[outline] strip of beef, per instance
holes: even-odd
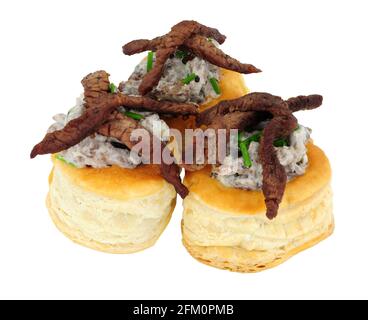
[[[156,45],[158,44],[155,63],[152,69],[144,78],[139,88],[139,92],[144,95],[150,91],[159,81],[163,72],[164,65],[166,61],[177,49],[181,45],[194,33],[200,33],[209,36],[213,36],[221,41],[226,39],[216,30],[207,27],[193,21],[184,21],[172,27],[171,31],[160,39],[156,38],[154,42]],[[124,54],[133,52],[131,49],[137,45],[133,42],[129,43],[123,47]]]
[[[257,124],[265,119],[270,116],[265,112],[245,112],[238,111],[230,113],[221,116],[216,116],[208,126],[209,128],[218,129],[225,129],[228,131],[231,129],[242,129],[253,126]]]
[[[237,60],[226,54],[205,37],[197,35],[192,36],[194,37],[188,39],[185,43],[185,46],[189,48],[195,55],[200,57],[205,60],[219,67],[245,74],[256,73],[261,72],[261,70],[250,64],[241,63]]]
[[[142,39],[134,40],[128,43],[123,46],[123,53],[126,55],[132,55],[140,53],[147,51],[157,51],[158,47],[159,47],[163,40],[164,36],[160,36],[162,37],[158,37],[151,40],[146,39]]]
[[[139,110],[152,111],[152,112],[169,114],[192,115],[198,113],[196,104],[186,104],[174,103],[167,101],[158,101],[148,97],[134,96],[128,96],[119,92],[112,94],[108,94],[110,85],[108,72],[102,71],[96,71],[98,72],[91,73],[82,79],[82,84],[84,88],[84,93],[85,107],[89,109],[89,106],[97,106],[102,100],[107,99],[109,104],[114,105],[117,107],[122,106]]]
[[[102,135],[109,137],[112,137],[118,140],[130,149],[131,149],[140,141],[131,139],[131,136],[134,130],[139,129],[145,130],[144,127],[140,126],[139,122],[115,110],[109,117],[107,122],[99,128],[97,132]]]
[[[46,135],[41,142],[36,145],[33,149],[30,155],[32,159],[38,155],[56,153],[69,148],[77,144],[85,138],[97,131],[97,130],[106,120],[115,107],[108,104],[108,101],[105,101],[95,107],[90,107],[79,117],[70,121],[63,129],[48,133]]]
[[[221,123],[222,128],[243,129],[246,127],[251,127],[259,122],[267,119],[267,113],[259,114],[257,117],[253,112],[238,110],[231,109],[232,101],[239,100],[237,99],[226,101],[204,111],[197,116],[197,125],[217,126]],[[291,112],[295,112],[303,110],[309,110],[317,108],[321,106],[324,98],[320,95],[314,94],[313,95],[293,97],[285,101]],[[250,103],[254,97],[257,99],[263,95],[267,96],[269,94],[255,93],[249,93],[246,98]],[[271,99],[265,104],[268,105],[274,99],[269,97],[265,99]]]
[[[267,210],[266,215],[270,220],[277,216],[279,205],[281,202],[285,189],[287,181],[287,176],[284,168],[279,161],[273,144],[276,139],[280,137],[286,137],[294,130],[297,124],[297,120],[291,114],[288,116],[275,116],[266,126],[260,142],[259,153],[263,171],[262,170],[263,180],[262,190],[265,197],[265,202]]]
[[[197,118],[197,125],[210,125],[215,118],[222,117],[226,114],[236,112],[248,112],[254,110],[247,110],[251,107],[257,110],[253,111],[264,111],[265,108],[275,105],[284,101],[279,97],[274,96],[267,93],[263,93],[253,92],[255,93],[250,93],[242,97],[236,99],[223,101],[212,107],[200,113]]]
[[[93,133],[105,122],[111,112],[119,106],[125,106],[129,108],[133,108],[157,112],[176,114],[193,114],[197,112],[195,105],[189,104],[181,104],[164,101],[158,101],[145,97],[126,96],[120,93],[116,94],[112,94],[104,93],[99,99],[95,101],[96,105],[90,107],[79,117],[69,122],[63,129],[47,134],[41,142],[34,147],[31,153],[31,158],[42,154],[55,153],[69,148]]]
[[[137,97],[125,96],[121,94],[108,94],[106,93],[100,97],[95,106],[91,107],[91,106],[79,117],[69,122],[63,129],[47,134],[41,142],[34,147],[31,153],[31,159],[38,155],[59,152],[69,148],[93,133],[105,122],[109,114],[115,109],[120,106],[126,106],[130,108],[134,108],[167,113],[178,113],[182,114],[186,112],[192,114],[194,110],[188,110],[189,108],[193,108],[193,105],[182,105],[169,102],[159,102],[146,97]]]
[[[174,163],[170,164],[166,164],[163,160],[160,166],[160,170],[161,174],[166,181],[173,185],[176,191],[183,200],[189,193],[189,191],[186,186],[182,184],[180,176],[180,171],[181,171],[180,167],[176,164]]]
[[[102,135],[115,138],[130,149],[131,149],[138,143],[143,142],[140,140],[132,139],[133,132],[137,129],[148,131],[135,120],[116,111],[110,115],[108,122],[99,128],[98,133]],[[189,193],[187,188],[182,183],[180,177],[180,168],[175,163],[171,164],[166,164],[161,157],[160,165],[160,172],[164,179],[174,186],[177,193],[184,199]],[[150,151],[149,158],[144,159],[147,163],[151,163],[153,158],[153,147],[154,141],[161,146],[161,156],[165,147],[156,137],[149,133],[150,139],[146,141],[151,144],[147,147]],[[143,152],[142,156],[145,156]]]
[[[217,29],[207,27],[195,21],[182,21],[173,27],[169,33],[163,36],[150,40],[141,39],[133,41],[123,46],[123,52],[128,55],[138,53],[149,50],[156,51],[156,61],[151,71],[146,74],[141,83],[139,89],[140,94],[144,95],[151,91],[155,85],[157,85],[162,75],[165,63],[170,56],[180,47],[184,46],[195,52],[201,57],[221,67],[239,72],[246,73],[260,72],[260,70],[251,65],[243,64],[227,55],[207,40],[210,36],[220,43],[224,42],[226,37],[220,33]]]
[[[178,103],[167,101],[158,101],[148,97],[144,96],[127,96],[119,92],[115,94],[109,95],[109,103],[115,107],[122,106],[133,109],[145,111],[149,111],[162,114],[185,115],[195,115],[198,113],[198,109],[197,105],[189,103]]]
[[[150,50],[155,51],[162,47],[167,42],[178,43],[178,46],[184,44],[180,42],[182,38],[187,38],[191,36],[191,34],[199,34],[206,37],[210,38],[214,38],[218,43],[222,44],[226,40],[226,36],[220,33],[217,29],[208,27],[201,24],[195,21],[187,21],[185,20],[172,27],[170,32],[163,36],[157,37],[151,40],[145,39],[134,40],[128,43],[123,46],[123,52],[127,55],[131,55],[139,53]]]
[[[84,94],[85,108],[87,108],[91,105],[95,105],[98,100],[106,93],[109,92],[109,87],[110,83],[109,78],[109,74],[102,70],[101,71],[97,71],[93,73],[88,74],[86,77],[82,79],[82,84],[84,88]]]
[[[320,95],[313,94],[315,95],[302,96],[298,96],[293,98],[289,98],[286,102],[287,103],[289,108],[292,112],[296,112],[302,110],[309,110],[317,108],[321,106],[323,101],[323,97]]]

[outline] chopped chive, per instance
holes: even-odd
[[[194,73],[192,73],[188,75],[183,79],[182,78],[182,83],[187,85],[188,84],[196,79],[197,75]]]
[[[57,159],[63,162],[64,162],[64,163],[76,168],[76,165],[74,163],[67,161],[64,157],[59,154],[58,154],[54,157]]]
[[[209,80],[212,86],[212,87],[216,94],[219,94],[217,95],[221,94],[221,92],[218,81],[217,79],[213,77],[214,78],[210,78]]]
[[[239,144],[245,140],[244,133],[244,132],[239,131],[238,134],[238,144]]]
[[[246,138],[244,136],[244,132],[240,132],[238,135],[238,139],[239,143],[244,142],[245,142],[249,145],[252,142],[259,142],[262,134],[262,131],[260,131]]]
[[[131,118],[136,120],[140,120],[144,118],[144,116],[140,114],[128,111],[124,112],[125,115]]]
[[[249,146],[251,142],[259,142],[262,134],[262,132],[260,131],[249,137],[245,140],[247,142],[248,146]]]
[[[262,132],[258,132],[256,133],[242,141],[240,140],[242,140],[241,136],[239,136],[240,142],[239,147],[242,154],[244,166],[247,168],[249,168],[252,166],[252,162],[250,158],[249,152],[248,150],[251,142],[259,142],[261,137]]]
[[[240,143],[239,146],[243,159],[244,166],[247,168],[249,168],[253,165],[252,164],[248,150],[248,146],[246,142],[244,142],[244,141]]]
[[[242,155],[244,166],[249,169],[252,165],[252,164],[249,153],[249,147],[251,142],[259,142],[262,135],[262,131],[260,131],[247,138],[244,138],[244,134],[243,132],[239,132],[238,137],[238,145]],[[280,138],[275,140],[273,145],[276,147],[283,147],[288,146],[288,140],[284,138]]]
[[[150,72],[152,70],[153,66],[153,57],[154,55],[152,51],[151,50],[148,54],[147,59],[147,72]]]
[[[244,136],[244,134],[240,132],[239,131],[238,138],[238,142],[239,148],[241,152],[243,160],[243,163],[246,168],[250,168],[252,165],[252,164],[248,150],[249,144],[247,143],[247,139],[245,140],[243,140]]]
[[[175,54],[175,57],[179,59],[182,59],[186,57],[187,56],[187,52],[181,50],[177,50]]]
[[[109,92],[112,93],[116,93],[117,92],[117,88],[115,84],[114,83],[110,83],[109,86]]]
[[[210,36],[209,38],[208,36],[207,41],[212,42],[213,40]]]
[[[288,145],[287,141],[285,140],[287,139],[281,138],[278,139],[274,141],[274,146],[277,147],[283,147]]]

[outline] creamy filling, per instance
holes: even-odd
[[[134,168],[141,163],[140,157],[135,153],[131,151],[117,140],[113,138],[107,137],[97,134],[93,134],[80,142],[66,150],[62,151],[58,154],[58,158],[66,161],[66,162],[79,168],[87,167],[100,168],[116,165],[125,168]],[[132,109],[132,112],[140,114],[145,117],[139,121],[140,125],[164,142],[168,141],[170,137],[170,130],[166,123],[160,119],[158,114],[149,112],[139,112]],[[58,114],[53,117],[55,123],[49,128],[48,132],[62,129],[70,121],[82,115],[84,111],[83,95],[77,99],[76,106],[69,110],[68,114]],[[119,111],[123,112],[126,110],[121,107]]]
[[[252,164],[250,168],[245,167],[243,158],[241,155],[236,157],[229,155],[225,158],[222,164],[218,166],[213,166],[212,176],[226,186],[243,189],[254,190],[258,190],[262,188],[262,167],[260,163],[258,152],[259,148],[259,142],[251,142],[248,149],[249,154]],[[275,147],[278,159],[283,167],[284,165],[288,180],[304,174],[308,165],[308,159],[306,145],[310,138],[311,131],[312,130],[301,125],[289,136],[289,137],[287,146]],[[257,132],[246,132],[244,137],[246,138],[251,136]]]
[[[200,104],[218,97],[210,81],[211,78],[215,78],[218,82],[220,79],[220,68],[200,58],[196,57],[186,62],[176,53],[166,61],[163,74],[157,86],[154,87],[150,95],[158,100],[167,100],[185,103],[195,103]],[[128,81],[122,83],[121,88],[123,93],[129,95],[139,95],[138,88],[143,78],[147,72],[147,61],[146,59],[137,65],[133,73],[130,77]],[[183,83],[183,80],[190,75],[197,76],[187,84]],[[155,56],[152,63],[155,64]]]

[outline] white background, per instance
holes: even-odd
[[[194,299],[319,298],[368,298],[368,253],[367,166],[368,64],[367,35],[368,25],[366,1],[189,1],[1,1],[0,8],[0,128],[1,132],[0,183],[0,298],[82,298],[159,299],[163,298]],[[261,74],[246,76],[246,82],[253,91],[266,91],[285,97],[301,94],[320,93],[325,97],[322,109],[298,114],[300,122],[313,128],[313,138],[327,153],[332,163],[336,230],[332,237],[313,248],[298,255],[279,267],[257,274],[239,274],[210,268],[192,259],[181,245],[180,222],[182,209],[180,200],[170,225],[153,248],[133,255],[110,255],[97,252],[75,245],[58,232],[49,218],[44,203],[48,187],[47,179],[51,164],[47,156],[30,161],[28,157],[33,145],[41,139],[54,114],[69,109],[81,91],[80,79],[90,72],[103,68],[111,73],[111,79],[117,83],[127,77],[142,56],[126,57],[121,52],[121,45],[135,38],[152,37],[166,33],[171,26],[183,19],[195,19],[207,25],[219,28],[228,38],[222,49],[245,62],[252,63],[265,71]]]

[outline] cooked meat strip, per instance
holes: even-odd
[[[102,135],[109,137],[112,137],[118,140],[125,145],[131,150],[139,141],[131,141],[131,135],[133,131],[137,129],[141,129],[146,130],[135,120],[116,111],[111,114],[109,118],[109,121],[100,127],[97,132]]]
[[[97,71],[88,75],[81,81],[84,88],[84,94],[87,109],[91,104],[95,106],[101,101],[100,98],[104,99],[108,99],[110,104],[117,106],[115,107],[123,106],[134,109],[141,110],[150,111],[158,113],[188,115],[192,115],[197,113],[197,106],[194,104],[175,103],[167,101],[158,101],[148,97],[134,96],[128,96],[119,92],[112,94],[108,94],[110,82],[109,81],[109,74],[104,71]]]
[[[106,92],[98,92],[99,89],[106,91],[106,83],[108,89],[109,83],[106,82],[107,72],[99,71],[89,75],[82,80],[83,85],[87,88],[88,102],[88,108],[81,116],[71,121],[61,130],[56,131],[47,134],[41,142],[34,147],[31,153],[31,158],[41,154],[55,153],[66,149],[78,143],[82,140],[96,131],[107,119],[110,113],[119,106],[124,106],[141,110],[145,110],[162,113],[188,115],[197,113],[197,107],[193,104],[183,104],[164,101],[157,101],[148,97],[132,96],[128,96],[118,92],[114,94]]]
[[[162,37],[154,39],[153,44],[157,45],[156,54],[156,60],[152,70],[144,77],[138,91],[143,95],[147,94],[159,81],[163,72],[164,65],[167,59],[176,51],[178,47],[182,45],[192,34],[197,33],[202,34],[208,37],[212,36],[220,41],[224,42],[225,37],[219,33],[216,29],[209,28],[194,21],[183,21],[173,27],[169,33]],[[135,52],[130,49],[136,46],[134,40],[123,47],[123,52],[128,53]]]
[[[207,40],[210,36],[220,43],[224,42],[226,37],[220,33],[217,29],[210,28],[200,24],[195,21],[183,21],[173,27],[169,33],[163,36],[155,38],[152,40],[146,40],[142,39],[133,41],[123,46],[123,52],[128,55],[138,53],[149,50],[156,51],[156,61],[151,71],[146,74],[141,83],[139,89],[140,94],[144,95],[151,91],[154,86],[158,84],[162,74],[166,60],[181,46],[187,47],[192,51],[208,61],[221,67],[239,72],[246,73],[260,72],[260,70],[251,65],[243,64],[227,55]]]
[[[97,130],[106,120],[109,115],[115,107],[114,105],[110,105],[107,100],[98,105],[99,106],[90,107],[79,117],[68,122],[64,128],[50,133],[47,133],[43,140],[34,147],[31,153],[31,158],[44,154],[55,153],[65,150],[77,144],[85,138],[97,131]]]
[[[190,115],[194,110],[188,110],[188,107],[193,108],[193,105],[176,104],[169,102],[159,102],[146,97],[137,97],[125,96],[121,94],[112,94],[114,95],[105,94],[100,97],[98,102],[95,107],[90,107],[79,117],[69,122],[63,129],[47,134],[41,142],[35,146],[31,153],[31,158],[41,154],[55,153],[66,149],[78,143],[85,138],[96,131],[106,120],[109,114],[115,109],[120,106],[125,106],[130,108],[134,108],[167,113],[178,113],[182,114],[190,111]]]
[[[288,116],[274,117],[265,127],[260,143],[259,153],[263,171],[262,173],[263,177],[263,181],[262,190],[265,197],[265,202],[267,210],[266,215],[269,219],[275,218],[284,193],[287,181],[287,176],[284,168],[279,161],[273,144],[276,139],[280,137],[286,137],[294,130],[297,125],[297,119],[291,114]]]
[[[257,112],[245,112],[238,111],[229,113],[222,116],[218,116],[214,118],[212,122],[208,126],[209,128],[218,129],[228,129],[226,130],[235,129],[242,129],[253,126],[267,118],[267,113]]]
[[[98,100],[105,93],[109,91],[109,86],[110,84],[109,79],[109,75],[106,71],[100,70],[102,71],[97,71],[89,74],[81,81],[84,88],[84,95],[85,107],[87,108],[91,105],[95,104],[96,100]]]
[[[220,49],[216,47],[213,43],[206,38],[198,35],[194,35],[184,43],[194,54],[211,63],[217,66],[230,70],[245,74],[256,73],[261,72],[261,70],[250,64],[246,64],[242,63],[237,60],[226,54]]]
[[[298,96],[293,98],[289,98],[286,102],[287,103],[289,108],[292,112],[296,112],[302,110],[309,110],[317,108],[322,105],[323,99],[322,95],[318,95],[314,94],[315,95],[302,96]]]
[[[138,96],[128,96],[123,94],[119,92],[119,93],[109,95],[109,103],[117,107],[122,106],[133,109],[145,111],[149,111],[162,114],[185,115],[195,115],[198,113],[198,109],[197,105],[189,103],[178,103],[167,101],[158,101],[148,97]]]
[[[177,164],[173,163],[171,164],[167,164],[163,161],[162,160],[160,167],[160,172],[163,178],[171,184],[173,185],[176,191],[183,200],[189,193],[189,191],[186,186],[182,184],[180,176],[180,168]]]
[[[140,53],[147,51],[157,51],[158,47],[159,47],[163,40],[164,36],[160,36],[162,37],[158,37],[151,40],[146,39],[142,39],[134,40],[128,43],[123,46],[123,53],[126,55],[132,55]]]
[[[123,46],[123,52],[127,55],[131,55],[143,52],[149,50],[155,51],[162,47],[165,42],[179,42],[178,46],[184,44],[177,41],[176,39],[182,37],[186,38],[195,33],[200,34],[206,37],[213,38],[219,43],[222,44],[226,40],[226,36],[220,33],[217,29],[208,27],[201,24],[195,21],[187,21],[185,20],[172,27],[170,32],[163,36],[157,37],[151,40],[145,39],[134,40],[128,43]]]
[[[130,138],[134,130],[139,129],[147,130],[143,127],[135,120],[116,111],[110,116],[110,121],[99,128],[98,133],[102,135],[112,137],[118,140],[130,149],[132,149],[139,141],[135,141]],[[180,168],[175,163],[171,164],[165,164],[161,157],[160,172],[163,178],[171,184],[173,185],[177,193],[183,198],[187,196],[189,192],[187,188],[182,183],[180,177]],[[149,133],[152,145],[148,146],[150,152],[149,159],[143,159],[148,163],[152,161],[153,157],[153,142],[156,137]],[[160,141],[161,149],[161,156],[163,153],[164,145]]]
[[[234,111],[234,109],[230,110],[233,100],[228,100],[204,111],[197,116],[197,125],[206,125],[210,127],[221,125],[224,128],[241,129],[252,126],[259,122],[267,119],[267,113],[260,114],[256,115],[252,112],[239,110]],[[285,101],[292,113],[297,111],[314,109],[318,107],[322,104],[323,98],[321,95],[315,95],[301,96],[290,98]],[[247,98],[250,103],[253,97],[258,97],[261,93],[249,93]],[[221,107],[223,111],[219,111]],[[254,121],[250,121],[253,117]]]
[[[138,89],[141,95],[145,95],[152,90],[152,88],[158,84],[159,80],[160,79],[163,72],[165,62],[176,49],[174,48],[161,48],[163,49],[159,49],[156,53],[156,59],[154,64],[152,70],[145,75]]]
[[[222,101],[213,107],[199,114],[196,121],[200,124],[209,125],[212,121],[213,118],[237,111],[243,112],[254,111],[261,111],[263,112],[275,105],[283,103],[283,100],[279,97],[266,93],[253,92],[236,99]]]

